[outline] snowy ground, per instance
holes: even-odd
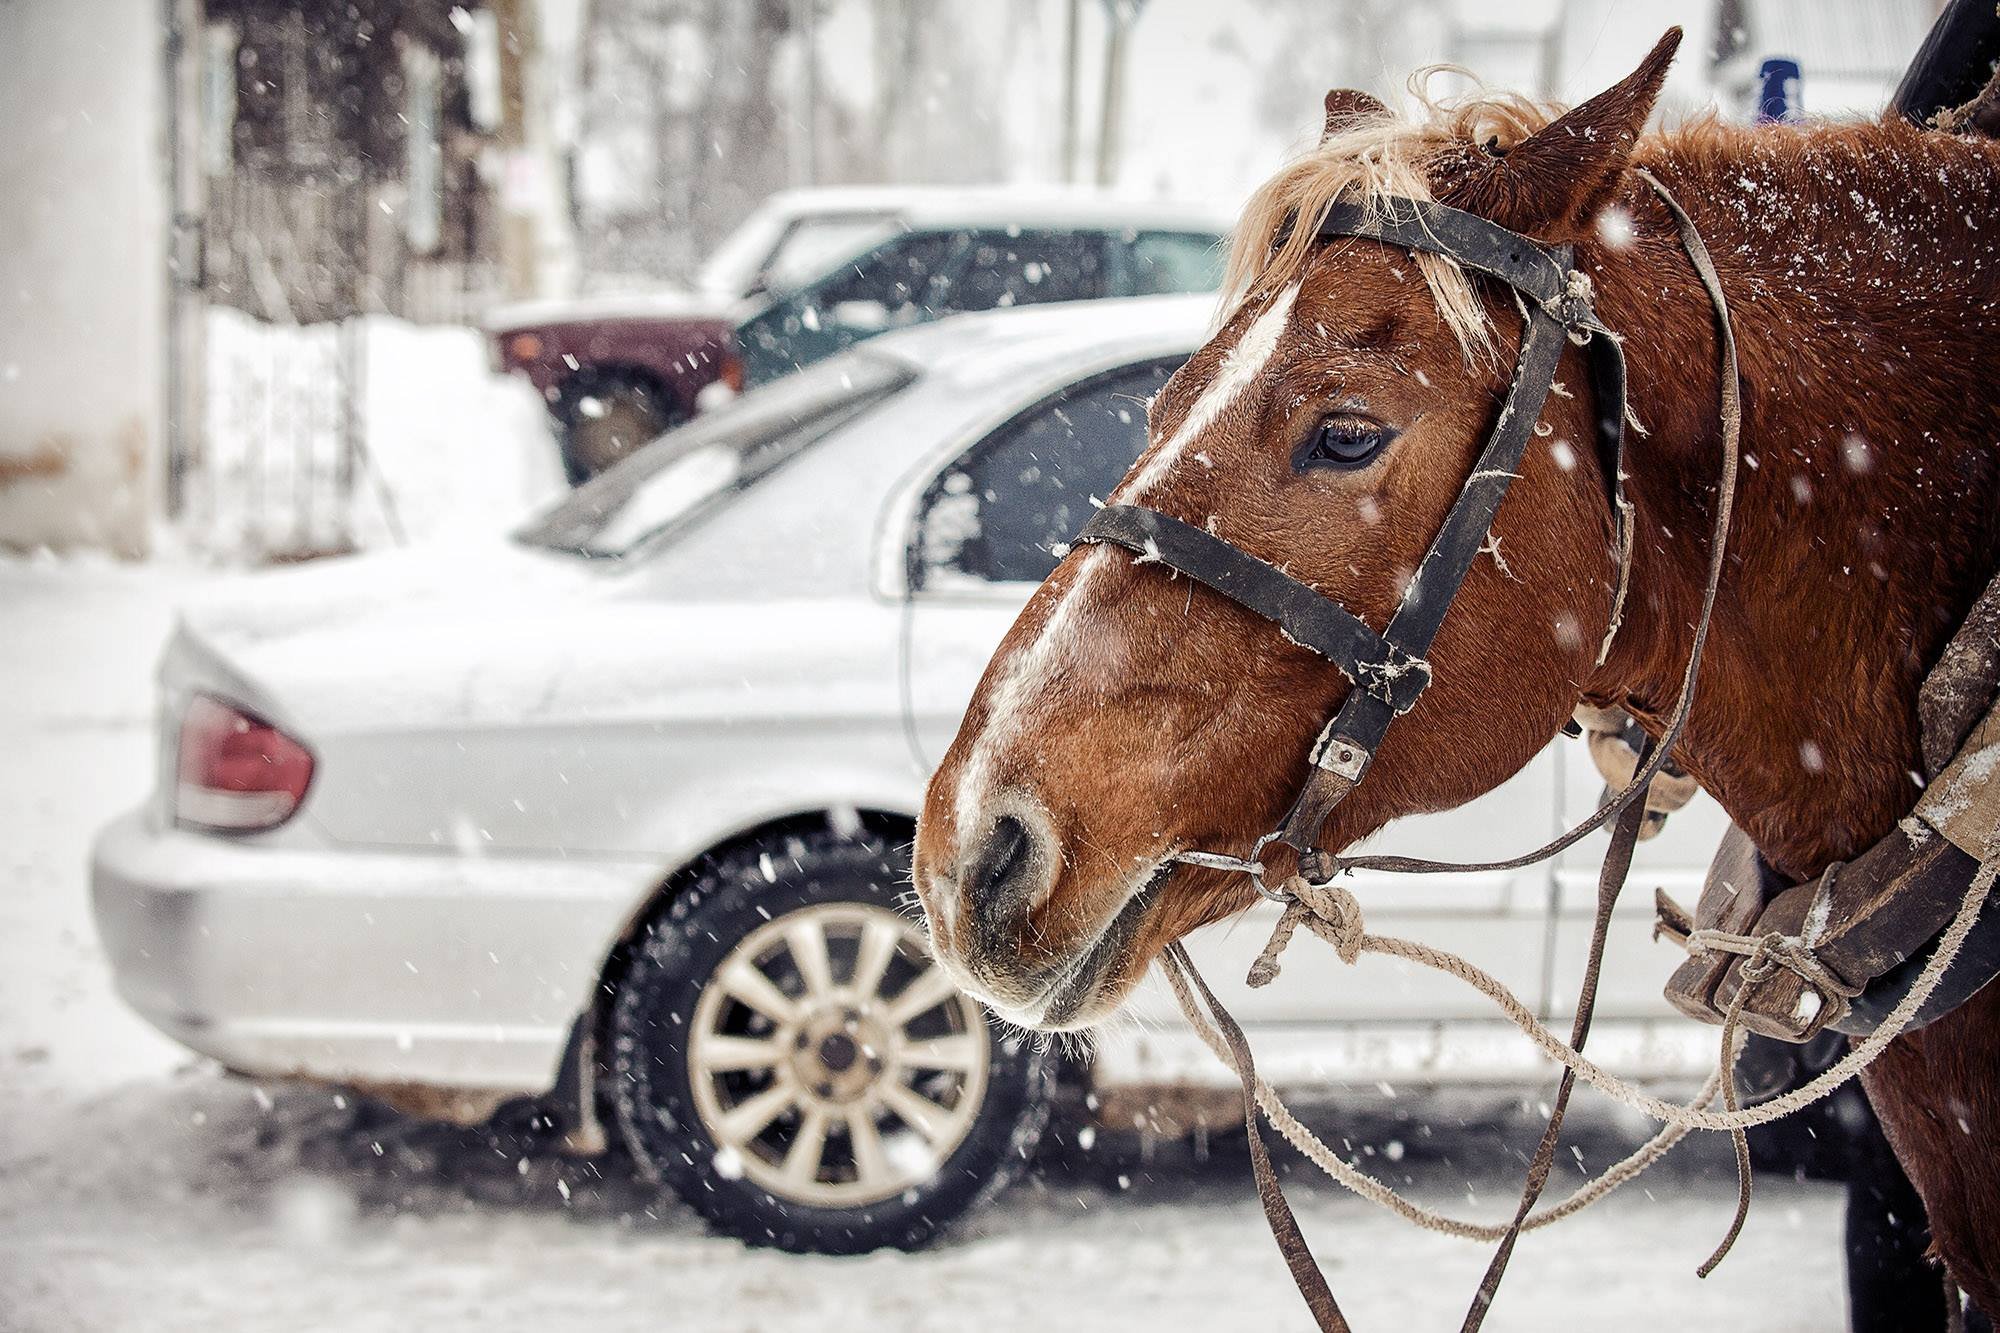
[[[166,568],[0,562],[0,1040],[0,1329],[607,1329],[800,1330],[1071,1327],[1116,1330],[1309,1329],[1255,1206],[1239,1140],[1200,1159],[1186,1146],[1164,1146],[1146,1160],[1128,1143],[1057,1148],[1029,1180],[930,1253],[831,1260],[763,1253],[707,1235],[687,1211],[651,1197],[612,1167],[554,1157],[499,1138],[371,1116],[326,1091],[234,1081],[156,1037],[112,998],[87,915],[83,860],[90,831],[143,793],[151,759],[149,672],[175,596],[201,575]],[[1546,1329],[1552,1317],[1627,1333],[1697,1327],[1820,1330],[1841,1326],[1838,1191],[1764,1176],[1748,1230],[1731,1258],[1705,1283],[1691,1272],[1725,1228],[1733,1197],[1726,1144],[1706,1141],[1595,1213],[1524,1241],[1489,1329]],[[1344,1304],[1361,1328],[1454,1328],[1486,1258],[1483,1248],[1414,1231],[1296,1170],[1292,1197]],[[1337,1120],[1357,1146],[1405,1145],[1395,1170],[1423,1200],[1493,1216],[1503,1210],[1535,1128],[1520,1113],[1375,1095]],[[1574,1141],[1584,1166],[1597,1168],[1635,1142],[1641,1130],[1586,1103]]]

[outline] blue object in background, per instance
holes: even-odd
[[[1794,121],[1800,119],[1802,112],[1799,98],[1801,71],[1799,62],[1791,58],[1776,57],[1764,59],[1759,70],[1760,91],[1756,118],[1760,123]]]

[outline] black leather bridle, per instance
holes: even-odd
[[[1490,532],[1497,511],[1516,476],[1552,385],[1565,344],[1574,340],[1587,351],[1596,408],[1596,445],[1613,528],[1620,577],[1611,618],[1615,633],[1626,589],[1632,545],[1632,514],[1622,484],[1626,376],[1620,341],[1594,314],[1590,279],[1575,267],[1570,245],[1551,247],[1473,214],[1429,201],[1392,197],[1367,206],[1347,201],[1335,203],[1316,232],[1320,240],[1357,236],[1445,257],[1511,287],[1526,317],[1513,379],[1490,435],[1383,632],[1378,632],[1337,601],[1225,539],[1151,508],[1129,504],[1106,505],[1081,531],[1078,541],[1117,545],[1187,575],[1279,626],[1286,636],[1332,662],[1354,686],[1311,747],[1309,775],[1279,829],[1261,838],[1247,860],[1191,854],[1180,859],[1248,867],[1274,839],[1292,847],[1305,878],[1325,881],[1338,867],[1318,845],[1326,817],[1363,777],[1392,722],[1415,706],[1433,674],[1425,655]],[[1259,867],[1254,875],[1259,888],[1270,894]]]
[[[1573,267],[1569,246],[1548,247],[1476,216],[1425,201],[1391,198],[1369,209],[1337,203],[1316,233],[1319,238],[1360,237],[1444,256],[1512,287],[1526,320],[1513,381],[1483,450],[1384,631],[1379,633],[1340,604],[1225,540],[1150,509],[1128,505],[1106,507],[1087,525],[1079,540],[1123,546],[1221,592],[1337,665],[1354,685],[1311,749],[1312,771],[1280,828],[1261,837],[1248,858],[1184,848],[1165,860],[1246,874],[1263,894],[1288,906],[1279,929],[1301,909],[1318,914],[1304,895],[1348,868],[1419,874],[1513,870],[1551,858],[1609,822],[1612,835],[1601,867],[1589,949],[1572,1019],[1570,1046],[1580,1052],[1590,1029],[1611,920],[1644,821],[1647,792],[1687,726],[1726,559],[1740,455],[1742,400],[1737,352],[1725,292],[1700,232],[1664,184],[1643,168],[1631,167],[1669,213],[1715,316],[1721,456],[1701,599],[1675,703],[1624,788],[1542,847],[1505,860],[1458,863],[1395,855],[1330,856],[1317,846],[1326,816],[1360,781],[1393,720],[1413,707],[1432,676],[1425,654],[1482,547],[1546,402],[1566,338],[1584,345],[1590,360],[1600,461],[1616,546],[1618,581],[1598,662],[1602,665],[1618,630],[1631,578],[1635,524],[1621,487],[1626,368],[1617,338],[1594,316],[1589,280]],[[1162,958],[1189,1006],[1196,996],[1226,1040],[1240,1081],[1254,1177],[1268,1221],[1292,1276],[1323,1333],[1351,1331],[1300,1231],[1257,1127],[1260,1104],[1254,1062],[1243,1032],[1203,981],[1183,945],[1174,942]],[[1480,1329],[1517,1241],[1551,1173],[1576,1069],[1567,1063],[1514,1213],[1490,1261],[1462,1327]],[[1280,838],[1298,854],[1298,872],[1273,888],[1258,855]],[[1748,1141],[1736,1131],[1739,1188],[1737,1224],[1704,1271],[1713,1266],[1738,1232],[1748,1199]],[[1734,1110],[1734,1084],[1723,1079],[1725,1102]]]
[[[1546,860],[1615,819],[1600,874],[1589,950],[1573,1016],[1570,1045],[1580,1051],[1590,1028],[1611,919],[1644,820],[1647,791],[1688,723],[1726,556],[1740,450],[1741,400],[1737,353],[1724,291],[1697,227],[1657,177],[1632,167],[1668,211],[1715,314],[1722,454],[1703,591],[1676,703],[1653,743],[1643,744],[1628,784],[1589,816],[1534,851],[1496,862],[1458,863],[1390,855],[1331,857],[1318,846],[1327,814],[1359,783],[1393,720],[1413,707],[1433,674],[1425,655],[1489,533],[1552,387],[1566,339],[1585,346],[1591,368],[1598,452],[1616,547],[1617,585],[1598,663],[1602,665],[1618,630],[1631,578],[1635,523],[1622,486],[1626,367],[1618,340],[1591,310],[1592,287],[1567,246],[1548,247],[1485,219],[1426,201],[1390,198],[1369,207],[1335,204],[1316,233],[1319,238],[1360,237],[1443,256],[1512,287],[1526,320],[1513,379],[1488,440],[1383,632],[1378,632],[1336,601],[1228,542],[1157,511],[1133,505],[1107,506],[1087,525],[1079,540],[1122,546],[1188,576],[1236,601],[1335,664],[1354,686],[1312,747],[1310,774],[1280,827],[1259,839],[1248,858],[1184,848],[1166,860],[1247,874],[1262,894],[1287,905],[1288,921],[1310,891],[1348,868],[1419,874],[1511,870]],[[1253,1058],[1241,1029],[1209,990],[1181,943],[1163,954],[1168,973],[1191,986],[1227,1041],[1241,1086],[1253,1171],[1264,1210],[1287,1266],[1322,1333],[1351,1332],[1299,1229],[1257,1128],[1259,1105]],[[1528,1216],[1549,1179],[1576,1070],[1566,1065],[1514,1213],[1484,1273],[1463,1328],[1479,1330]],[[1298,855],[1298,872],[1273,888],[1258,856],[1276,839]],[[1738,1228],[1748,1197],[1748,1149],[1740,1132],[1735,1134],[1739,1172]]]

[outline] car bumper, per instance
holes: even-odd
[[[241,1072],[262,1077],[304,1077],[369,1087],[421,1086],[533,1095],[552,1087],[574,1020],[590,1006],[604,957],[658,873],[650,867],[508,856],[481,858],[439,853],[276,849],[156,827],[136,812],[105,828],[92,850],[92,890],[95,919],[122,998],[168,1036]]]

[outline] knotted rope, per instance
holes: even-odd
[[[1803,937],[1774,931],[1757,934],[1742,934],[1714,928],[1699,928],[1688,933],[1684,946],[1690,954],[1717,952],[1744,957],[1741,973],[1745,983],[1762,982],[1782,969],[1797,974],[1806,985],[1828,995],[1850,1000],[1860,995],[1865,988],[1848,982],[1819,957]]]

